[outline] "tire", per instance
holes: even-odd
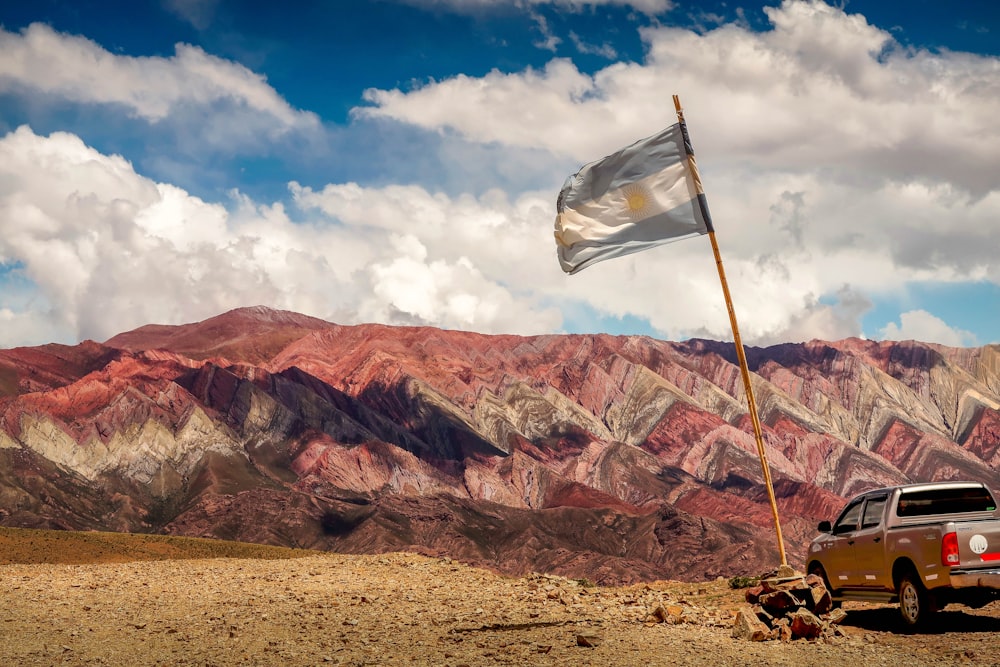
[[[932,607],[929,593],[920,581],[918,575],[911,572],[903,575],[898,585],[900,610],[902,619],[907,628],[913,629],[924,625],[932,612]]]
[[[808,572],[810,574],[816,575],[822,579],[825,587],[832,597],[836,594],[828,579],[824,568],[820,563],[815,562],[810,565]],[[833,600],[831,606],[834,609],[840,608],[842,605],[841,601],[837,600]]]

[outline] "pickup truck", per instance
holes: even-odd
[[[834,523],[823,521],[817,526],[820,534],[810,543],[805,571],[822,577],[835,602],[847,600],[899,603],[903,622],[909,627],[922,626],[933,612],[952,602],[978,608],[1000,597],[1000,514],[995,497],[985,485],[974,482],[940,482],[883,488],[866,492],[850,500]]]

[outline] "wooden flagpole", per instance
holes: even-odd
[[[732,330],[754,432],[760,462],[772,512],[782,566],[787,565],[787,560],[775,496],[768,464],[746,356],[739,332],[737,322],[713,225],[705,207],[703,212],[708,228],[708,234],[712,247],[727,308]],[[677,118],[681,126],[688,153],[689,166],[697,186],[700,204],[705,206],[705,201],[701,186],[700,177],[689,141],[682,109],[678,95],[673,95]]]

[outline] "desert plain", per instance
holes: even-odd
[[[847,603],[841,636],[824,641],[750,642],[731,637],[733,613],[743,604],[743,592],[722,579],[706,582],[659,581],[620,587],[599,587],[588,581],[540,574],[511,578],[449,559],[408,553],[346,555],[183,538],[0,529],[0,665],[315,665],[749,665],[1000,665],[1000,601],[978,610],[947,607],[925,633],[904,634],[894,606]],[[651,613],[659,606],[669,612],[665,622]]]

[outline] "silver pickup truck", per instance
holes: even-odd
[[[807,558],[807,572],[822,576],[835,601],[856,600],[899,603],[903,620],[909,626],[922,625],[931,613],[954,601],[977,609],[1000,597],[1000,515],[994,495],[983,484],[972,482],[947,482],[909,485],[871,490],[850,500],[835,522],[822,521],[817,529],[822,533],[811,542]]]

